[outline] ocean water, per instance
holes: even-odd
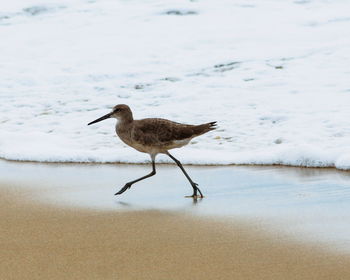
[[[0,4],[0,157],[13,160],[72,162],[145,162],[149,157],[125,146],[114,134],[114,120],[109,120],[87,128],[86,123],[108,112],[114,104],[124,103],[131,106],[135,118],[162,117],[185,123],[198,124],[210,121],[218,121],[219,129],[193,140],[189,146],[173,152],[185,163],[200,164],[277,164],[303,166],[335,167],[341,169],[350,169],[350,85],[349,81],[350,69],[350,2],[343,0],[313,0],[183,1],[176,1],[46,0],[13,0]],[[169,161],[164,157],[159,157],[159,161]]]

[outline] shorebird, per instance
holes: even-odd
[[[115,128],[116,133],[123,142],[128,145],[139,151],[150,155],[152,163],[152,172],[142,177],[126,183],[124,187],[119,190],[115,195],[119,195],[123,193],[135,183],[155,175],[156,174],[155,159],[157,154],[165,154],[173,160],[182,171],[190,183],[193,189],[193,194],[187,197],[199,198],[204,197],[197,184],[190,177],[187,173],[179,160],[169,153],[169,150],[182,147],[188,144],[193,138],[215,129],[216,121],[198,125],[193,125],[183,124],[160,118],[149,118],[138,120],[134,120],[130,107],[124,104],[115,105],[111,112],[89,123],[88,125],[96,123],[109,118],[117,118],[117,123]]]

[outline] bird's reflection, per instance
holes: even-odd
[[[137,208],[141,206],[139,204],[138,207],[134,204],[128,203],[129,202],[119,201],[115,201],[114,203],[121,208],[126,208],[130,210],[130,208],[135,209],[139,209]],[[183,206],[179,208],[185,208],[185,209],[191,205],[192,207],[195,206],[197,207],[202,201],[204,199],[200,197],[189,197],[191,201],[190,205],[187,204],[188,206],[183,205]],[[165,207],[164,210],[167,210],[167,207]]]
[[[192,199],[192,204],[193,206],[197,206],[198,204],[202,202],[203,198],[201,196],[200,198],[196,197],[191,197]]]
[[[132,204],[121,201],[116,201],[114,202],[122,207],[127,208],[131,208],[132,206]]]

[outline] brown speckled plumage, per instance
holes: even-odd
[[[116,118],[118,121],[116,127],[116,132],[117,134],[123,142],[141,152],[150,154],[152,162],[153,171],[149,174],[136,180],[127,183],[117,194],[121,194],[133,184],[148,177],[155,175],[155,158],[158,153],[162,153],[167,155],[175,161],[175,162],[181,169],[193,187],[194,193],[191,197],[197,197],[197,190],[200,194],[200,197],[204,197],[203,196],[196,183],[193,182],[184,169],[180,162],[172,156],[169,152],[170,149],[178,148],[188,144],[191,140],[193,138],[215,129],[216,122],[211,122],[199,125],[195,125],[183,124],[164,119],[156,118],[148,118],[134,121],[131,109],[126,104],[119,104],[114,107],[112,112],[88,124],[90,125],[108,118]]]
[[[214,129],[214,123],[210,123],[199,125],[189,125],[173,122],[169,120],[156,118],[147,118],[149,119],[135,120],[129,124],[122,125],[118,124],[116,128],[116,131],[119,137],[127,144],[142,152],[145,152],[150,154],[165,153],[171,149],[181,147],[185,145],[193,138]]]

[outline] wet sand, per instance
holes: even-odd
[[[233,221],[229,223],[191,216],[183,212],[160,211],[155,210],[126,212],[114,211],[87,210],[70,207],[66,208],[50,206],[31,199],[35,194],[34,189],[17,187],[13,185],[0,184],[0,241],[0,279],[160,279],[192,279],[267,279],[271,280],[276,279],[350,279],[350,257],[330,252],[319,247],[291,242],[276,234],[258,231],[255,226]]]
[[[121,196],[115,197],[114,193],[122,187],[125,182],[149,173],[151,165],[101,164],[50,164],[0,161],[0,185],[15,185],[24,192],[30,191],[26,198],[42,204],[91,210],[119,212],[124,211],[157,210],[161,212],[175,211],[203,217],[214,216],[258,224],[261,230],[270,229],[274,232],[278,231],[299,242],[321,244],[332,250],[350,254],[350,173],[333,169],[281,167],[269,166],[186,166],[186,170],[198,184],[206,197],[195,204],[190,199],[184,199],[185,195],[191,194],[192,189],[179,169],[174,165],[157,165],[157,175],[135,185]]]

